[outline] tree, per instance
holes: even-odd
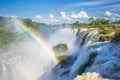
[[[98,19],[94,20],[90,19],[93,20],[88,24],[94,26],[95,27],[99,27],[108,26],[110,23],[110,21],[103,18],[104,19]]]

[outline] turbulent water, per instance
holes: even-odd
[[[78,80],[84,79],[87,80],[111,80],[109,79],[115,80],[119,80],[120,78],[120,52],[120,47],[119,42],[113,43],[108,41],[104,42],[98,42],[98,30],[96,29],[84,29],[86,28],[82,29],[75,30],[76,36],[76,40],[74,42],[74,47],[71,52],[71,56],[70,54],[66,59],[62,61],[51,70],[45,73],[41,78],[41,80],[75,80],[73,79]],[[89,73],[87,72],[92,72],[90,73],[97,72],[95,73],[99,75],[95,75],[96,77],[96,79],[89,79],[83,78],[85,75],[81,78],[76,78],[78,74],[82,76],[83,73]],[[85,76],[88,78],[87,75],[89,76],[93,74],[88,74]],[[101,79],[100,77],[101,75]],[[108,79],[105,79],[106,78]]]
[[[0,80],[84,80],[82,79],[89,80],[108,80],[112,79],[115,80],[119,80],[120,78],[120,44],[119,42],[113,43],[108,41],[104,42],[98,42],[98,35],[99,37],[98,29],[89,29],[85,28],[83,29],[72,29],[74,30],[68,29],[62,29],[54,30],[50,37],[47,37],[48,42],[50,46],[53,46],[59,43],[63,42],[68,44],[69,50],[68,57],[60,62],[60,63],[54,66],[53,67],[54,63],[52,61],[51,57],[47,55],[47,52],[43,49],[41,45],[40,45],[36,42],[32,42],[30,41],[26,43],[26,42],[20,45],[17,45],[17,47],[10,49],[9,52],[4,53],[0,55]]]
[[[36,41],[32,39],[31,41],[31,39],[29,40],[28,40],[22,43],[15,45],[15,47],[11,48],[8,49],[10,50],[6,50],[6,52],[0,54],[0,80],[34,80],[39,79],[39,77],[45,73],[47,71],[52,68],[54,64],[55,66],[55,64],[52,60],[52,59],[47,51]],[[51,46],[51,47],[56,45],[57,44],[62,42],[63,43],[67,43],[69,48],[71,48],[73,44],[74,38],[75,40],[73,32],[72,33],[71,29],[55,29],[57,30],[53,30],[52,32],[46,39],[48,42],[49,46]],[[50,74],[53,75],[55,74]]]
[[[48,54],[44,54],[47,53],[40,45],[34,42],[34,44],[32,41],[28,41],[30,42],[27,42],[23,44],[18,45],[14,48],[10,49],[9,51],[5,52],[0,55],[0,80],[35,80],[41,75],[50,67],[52,67],[48,64],[53,63],[50,61],[52,61],[50,57],[49,58]],[[44,60],[44,64],[43,62]]]

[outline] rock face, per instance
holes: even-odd
[[[56,77],[51,80],[74,80],[75,77],[77,77],[77,75],[82,75],[80,74],[91,72],[95,72],[101,76],[109,79],[113,79],[118,80],[120,79],[120,43],[112,43],[108,41],[109,42],[97,42],[96,37],[97,39],[97,30],[95,29],[80,29],[82,30],[78,30],[77,35],[75,42],[75,48],[76,50],[69,56],[64,60],[62,61],[52,69],[56,74],[55,73]],[[42,80],[50,80],[50,78],[48,79],[42,78]],[[100,80],[104,80],[104,79],[97,79]],[[47,77],[49,76],[45,76],[43,77]],[[76,78],[75,80],[77,80]],[[90,80],[89,78],[88,80]],[[105,79],[106,80],[108,79]]]

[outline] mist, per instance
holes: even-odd
[[[18,44],[12,48],[9,49],[8,52],[2,54],[6,54],[7,57],[4,59],[3,57],[4,63],[2,63],[3,66],[4,64],[6,68],[7,69],[3,71],[2,69],[3,72],[0,73],[3,73],[4,72],[3,76],[1,77],[5,80],[6,80],[8,76],[9,79],[9,75],[13,74],[15,76],[11,76],[11,79],[8,80],[36,80],[38,78],[45,72],[53,66],[51,65],[55,63],[52,62],[52,58],[48,55],[48,51],[47,53],[40,44],[37,43],[39,42],[28,41],[20,44]],[[13,71],[14,69],[14,72],[8,72],[9,71]],[[8,56],[7,53],[10,53]],[[6,67],[9,66],[9,68]],[[5,72],[6,70],[7,72]],[[11,69],[13,70],[10,70]]]
[[[46,51],[39,42],[38,42],[31,36],[25,33],[26,31],[13,21],[15,20],[13,19],[3,19],[3,22],[5,22],[3,29],[4,32],[5,30],[5,33],[13,33],[10,35],[11,36],[5,34],[4,36],[7,37],[8,42],[12,38],[9,38],[15,35],[12,35],[17,33],[17,34],[15,38],[16,39],[16,41],[15,42],[13,38],[13,42],[9,42],[12,44],[6,44],[5,48],[5,49],[0,52],[0,80],[35,80],[39,78],[40,76],[46,72],[55,64],[49,54],[50,53]],[[21,37],[23,38],[22,40],[20,39]],[[22,37],[23,35],[25,37]],[[5,44],[4,45],[1,46],[4,46]],[[17,39],[16,38],[19,38]]]
[[[57,29],[53,31],[47,39],[48,39],[47,42],[48,42],[50,46],[52,46],[56,45],[60,43],[66,43],[69,49],[72,49],[74,45],[74,41],[76,36],[75,35],[74,30],[73,30],[69,28],[64,28],[66,29]]]
[[[12,42],[14,43],[14,45],[9,47],[2,53],[1,54],[1,66],[0,64],[1,68],[0,73],[1,78],[0,79],[3,80],[35,80],[40,79],[41,76],[45,73],[49,71],[56,64],[53,60],[48,51],[46,51],[40,43],[31,36],[25,33],[25,30],[24,30],[12,20],[13,21],[9,20],[11,21],[5,21],[6,23],[6,29],[12,28],[11,31],[12,32],[16,32],[22,35],[24,34],[26,36],[24,40],[16,42]],[[44,39],[47,41],[48,46],[52,48],[52,46],[54,46],[60,43],[66,43],[69,48],[69,51],[73,46],[73,44],[75,39],[75,35],[71,29],[57,29],[52,32],[49,32],[49,36],[45,36],[43,33],[42,36],[48,37]],[[9,24],[10,26],[10,27],[8,26]]]

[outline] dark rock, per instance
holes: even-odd
[[[64,72],[59,76],[63,76],[70,73],[70,70],[68,70]]]

